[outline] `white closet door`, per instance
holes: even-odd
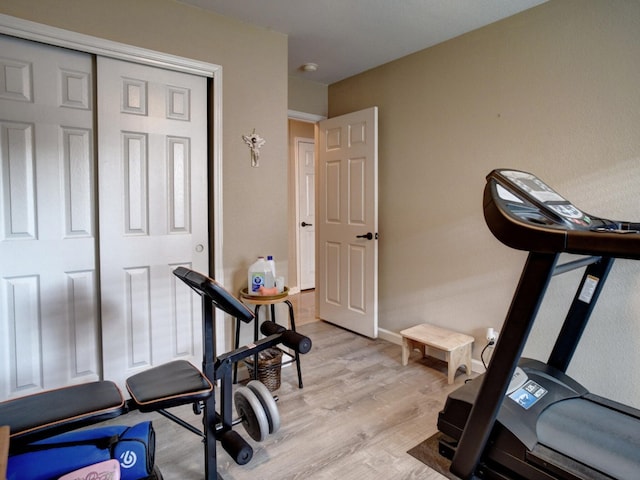
[[[98,379],[100,371],[95,249],[92,81],[92,61],[89,55],[21,40],[0,36],[0,292],[0,399],[34,393],[43,389]]]
[[[98,103],[100,266],[103,338],[104,377],[122,383],[125,378],[144,369],[178,358],[189,360],[198,365],[202,362],[200,300],[170,272],[179,265],[208,273],[207,163],[207,145],[206,78],[110,59],[98,58]]]

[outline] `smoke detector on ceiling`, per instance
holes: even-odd
[[[318,70],[318,64],[314,63],[306,63],[302,65],[301,65],[300,69],[305,72],[314,72]]]

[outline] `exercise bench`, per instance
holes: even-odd
[[[131,398],[126,400],[117,385],[110,381],[101,381],[60,388],[0,403],[0,425],[10,426],[10,457],[28,450],[33,443],[66,432],[114,418],[134,410],[142,412],[157,412],[203,438],[204,444],[206,480],[218,480],[216,453],[216,441],[220,441],[223,447],[239,465],[243,465],[251,460],[253,452],[251,447],[232,427],[241,422],[251,437],[260,442],[271,429],[279,426],[274,400],[262,384],[241,388],[236,393],[236,410],[246,413],[243,418],[234,420],[232,414],[232,365],[267,348],[282,344],[302,354],[311,350],[311,339],[292,331],[275,328],[275,333],[261,340],[219,356],[215,352],[215,307],[238,320],[247,323],[253,320],[254,314],[215,280],[185,267],[178,267],[172,273],[201,296],[202,304],[203,330],[203,361],[201,371],[185,360],[173,361],[144,371],[126,379],[126,388]],[[203,430],[199,430],[165,409],[192,403],[194,413],[203,415]],[[220,381],[220,412],[216,411],[214,387]],[[153,478],[162,479],[159,471],[155,466]]]

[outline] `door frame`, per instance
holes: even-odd
[[[298,214],[299,203],[298,198],[299,185],[298,178],[297,145],[290,139],[289,143],[295,150],[292,163],[290,166],[294,174],[290,176],[289,188],[291,193],[289,198],[293,203],[290,209],[289,227],[294,237],[295,248],[290,250],[288,261],[289,263],[289,275],[295,273],[296,285],[291,288],[290,293],[299,293],[300,279],[299,242],[297,229],[299,221]],[[317,123],[327,118],[326,116],[298,111],[292,110],[288,110],[288,119],[314,124],[315,136],[313,140],[316,145],[316,153],[317,151]],[[318,232],[316,228],[316,241]],[[317,213],[317,201],[316,203],[316,215]],[[316,189],[316,200],[318,194]],[[317,262],[317,251],[316,253],[316,264]]]
[[[211,98],[212,125],[210,131],[211,158],[209,164],[211,168],[210,178],[213,182],[210,186],[212,200],[209,213],[209,220],[213,236],[210,243],[210,273],[215,278],[224,278],[222,251],[223,226],[222,195],[222,67],[218,65],[133,46],[54,27],[14,17],[0,13],[0,33],[15,37],[60,47],[68,48],[92,54],[193,74],[212,79],[210,90]]]

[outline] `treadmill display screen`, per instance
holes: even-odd
[[[547,210],[580,225],[588,225],[590,221],[589,217],[535,176],[531,174],[523,172],[508,170],[501,170],[500,174],[507,179],[522,192],[538,202],[542,208]]]
[[[502,172],[524,191],[528,193],[541,202],[565,202],[567,201],[536,177],[522,176],[521,174],[517,176],[512,174],[517,172]]]

